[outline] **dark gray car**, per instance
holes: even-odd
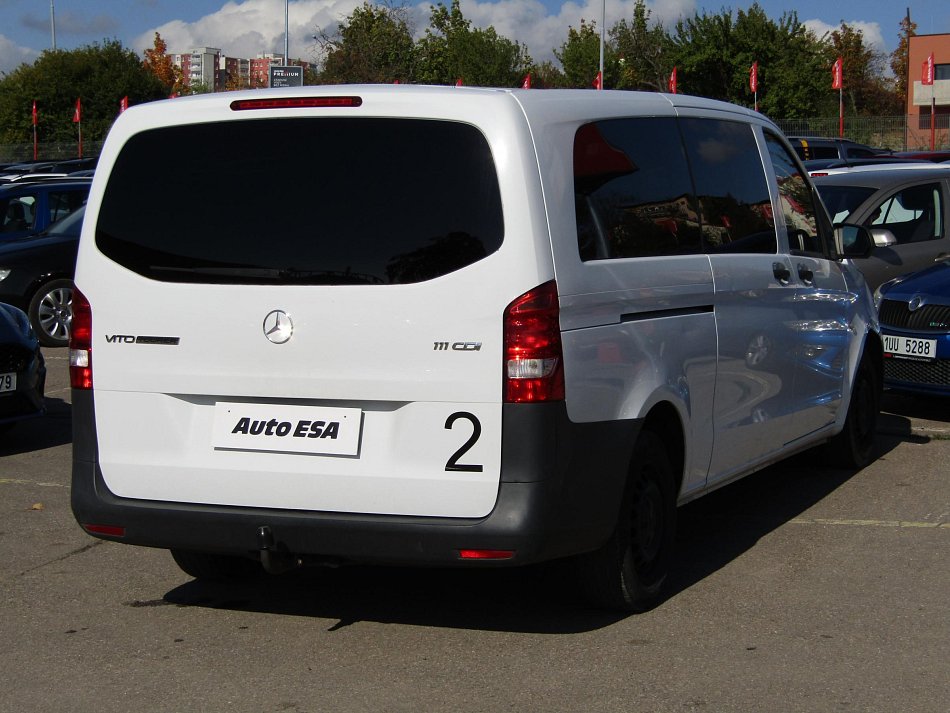
[[[855,260],[872,289],[891,278],[925,268],[950,255],[950,234],[946,225],[950,219],[950,168],[925,165],[852,170],[825,176],[813,176],[817,189],[836,225],[845,222],[867,226],[871,231],[877,245],[869,258]]]

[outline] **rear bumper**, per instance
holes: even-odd
[[[495,565],[519,565],[562,557],[594,549],[606,540],[615,524],[634,442],[641,424],[637,421],[584,424],[570,423],[563,403],[504,406],[501,481],[494,510],[484,518],[468,519],[386,516],[204,505],[119,498],[108,490],[98,465],[93,392],[73,391],[74,450],[72,480],[72,508],[78,523],[124,529],[124,537],[96,536],[120,542],[153,547],[254,556],[260,549],[257,532],[265,525],[273,532],[276,549],[299,557],[382,564],[453,565],[474,563],[460,558],[460,549],[513,550],[511,559],[489,561]]]

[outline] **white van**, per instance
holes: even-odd
[[[833,440],[833,453],[847,466],[860,467],[871,458],[881,385],[881,343],[868,289],[845,255],[867,254],[872,242],[865,229],[833,230],[800,163],[776,127],[759,114],[727,104],[680,95],[398,86],[341,86],[214,94],[135,107],[120,115],[104,146],[88,204],[78,259],[71,350],[74,425],[73,510],[86,532],[109,540],[170,549],[183,570],[196,577],[229,577],[325,562],[507,567],[572,556],[593,603],[637,611],[656,604],[670,564],[677,505],[801,450]]]

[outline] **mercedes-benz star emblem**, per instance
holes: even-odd
[[[275,344],[282,344],[287,342],[291,337],[293,333],[293,323],[289,315],[285,312],[281,310],[273,310],[266,315],[263,322],[263,329],[265,337],[271,342]]]
[[[923,303],[923,298],[919,295],[915,295],[909,303],[908,308],[911,312],[915,311],[921,307]]]

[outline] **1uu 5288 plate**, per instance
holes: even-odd
[[[922,360],[932,360],[936,358],[937,346],[937,339],[924,339],[891,335],[883,335],[884,349],[886,354],[898,357],[912,358]]]

